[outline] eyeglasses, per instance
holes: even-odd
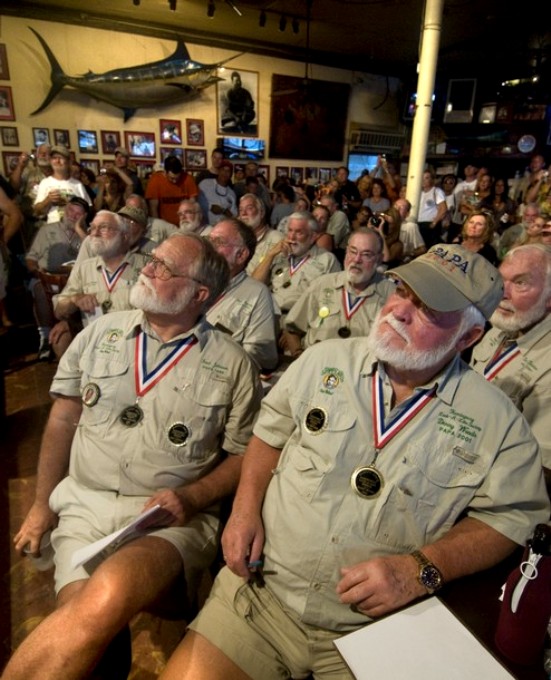
[[[119,228],[110,224],[103,223],[98,225],[92,224],[90,227],[90,233],[92,234],[99,233],[104,235],[112,233],[119,231]]]
[[[164,261],[152,255],[147,255],[146,266],[150,265],[153,270],[154,276],[160,280],[167,281],[173,278],[187,278],[199,284],[203,284],[200,280],[185,274],[174,273]]]
[[[375,253],[371,251],[360,251],[356,248],[352,246],[348,246],[346,249],[347,254],[353,257],[357,257],[359,255],[361,259],[367,261],[371,261],[377,257],[378,257],[379,253]]]

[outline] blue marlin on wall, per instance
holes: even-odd
[[[203,64],[192,60],[184,43],[178,39],[176,49],[170,57],[143,65],[116,69],[99,74],[90,71],[83,76],[68,76],[63,70],[49,46],[36,30],[29,27],[41,44],[49,61],[51,70],[51,88],[42,105],[30,115],[39,114],[48,106],[64,87],[70,87],[86,93],[94,98],[122,109],[125,122],[132,117],[138,108],[153,108],[185,101],[196,97],[204,90],[222,79],[216,75],[219,68],[239,54],[217,64]]]

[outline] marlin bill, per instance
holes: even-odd
[[[50,65],[51,89],[43,102],[31,115],[39,114],[50,104],[63,88],[70,87],[85,93],[98,100],[109,103],[123,111],[125,122],[132,117],[138,108],[153,108],[188,101],[200,95],[203,90],[222,80],[217,74],[218,69],[238,55],[214,64],[203,64],[192,60],[184,43],[178,39],[176,49],[170,57],[146,64],[112,70],[98,74],[91,71],[81,76],[70,76],[65,73],[49,46],[37,31],[30,27],[44,49]]]

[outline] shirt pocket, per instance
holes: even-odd
[[[124,379],[130,369],[129,362],[118,358],[106,358],[105,357],[87,357],[81,360],[82,377],[81,382],[81,393],[84,404],[82,414],[84,422],[88,425],[98,425],[117,418],[120,412],[127,406],[131,405],[132,401],[128,394],[129,386],[128,379]],[[132,390],[135,385],[132,378]]]

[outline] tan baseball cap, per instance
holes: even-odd
[[[70,158],[70,152],[68,148],[66,146],[62,145],[55,145],[51,147],[50,152],[50,156],[55,155],[53,154],[58,154],[68,159]]]
[[[118,211],[119,215],[126,217],[134,221],[140,225],[145,228],[148,222],[148,217],[146,213],[141,209],[137,207],[131,206],[125,206]]]
[[[114,152],[115,157],[118,153],[119,154],[128,158],[130,156],[129,152],[126,148],[122,147],[117,147]]]
[[[456,244],[439,244],[430,248],[428,252],[406,264],[386,272],[387,276],[395,276],[408,285],[424,304],[437,311],[445,312],[462,310],[472,304],[479,309],[488,320],[503,297],[503,283],[501,275],[493,265],[482,256]]]

